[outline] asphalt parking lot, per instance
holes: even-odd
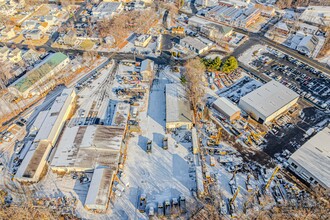
[[[268,52],[263,53],[258,59],[252,61],[250,64],[256,67],[260,73],[263,73],[287,86],[291,89],[295,91],[303,97],[317,106],[323,109],[329,108],[330,90],[330,81],[322,72],[315,69],[291,57],[273,49],[269,49]]]

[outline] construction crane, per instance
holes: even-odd
[[[264,188],[266,191],[268,189],[276,174],[279,170],[280,168],[280,166],[277,166],[274,171],[271,177],[270,178],[267,182],[267,183]]]
[[[229,201],[229,210],[231,215],[232,215],[235,209],[235,207],[234,203],[237,197],[240,190],[240,188],[238,187],[233,196]]]
[[[230,200],[230,205],[233,205],[236,199],[238,194],[240,191],[240,187],[238,187],[235,193],[231,199]]]
[[[252,202],[255,196],[258,195],[259,191],[257,188],[250,196],[247,200],[247,201],[244,202],[243,207],[243,212],[246,213],[247,208],[248,204]]]

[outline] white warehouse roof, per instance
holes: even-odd
[[[83,126],[67,127],[63,133],[52,161],[51,166],[53,170],[59,170],[64,169],[69,170],[73,170],[77,169],[82,170],[92,170],[98,165],[112,167],[116,168],[119,160],[119,154],[124,136],[125,131],[124,127],[96,125],[90,125],[88,126]]]
[[[213,104],[216,108],[221,109],[227,116],[231,116],[238,112],[240,112],[240,108],[239,108],[233,103],[228,99],[224,97],[219,97]]]
[[[274,80],[273,80],[260,87],[244,96],[240,99],[239,106],[245,110],[243,106],[244,103],[251,107],[257,112],[267,118],[275,113],[292,101],[298,98],[299,96],[298,94],[280,83]]]
[[[326,127],[309,140],[303,145],[294,153],[291,155],[290,159],[294,161],[298,165],[302,167],[314,176],[318,180],[320,184],[330,189],[330,147],[329,142],[330,144],[330,128]]]
[[[73,101],[74,97],[75,99],[75,94],[73,89],[64,89],[61,94],[61,95],[56,98],[51,108],[48,112],[47,116],[44,118],[41,126],[39,129],[34,141],[47,140],[53,142],[54,140],[55,133],[60,125],[61,125],[62,120],[66,120],[65,115],[65,111],[70,111],[69,107]],[[44,113],[39,117],[44,117]]]
[[[89,209],[105,211],[106,210],[109,198],[110,190],[111,185],[114,173],[114,170],[104,167],[99,167],[94,170],[94,171],[91,182],[85,202],[85,207]]]
[[[190,103],[186,97],[187,94],[182,85],[177,83],[172,83],[174,84],[166,84],[166,121],[167,123],[172,122],[192,122],[192,118],[191,114]]]

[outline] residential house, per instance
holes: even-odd
[[[42,31],[38,29],[33,29],[35,30],[28,30],[24,33],[24,37],[28,40],[40,40],[42,36]]]
[[[290,32],[290,31],[286,23],[281,21],[280,21],[278,22],[274,25],[274,27],[273,32],[278,33],[282,35],[287,36]]]
[[[10,52],[8,56],[9,61],[14,62],[12,63],[17,63],[21,61],[22,59],[22,51],[18,48],[16,48]]]
[[[31,65],[37,62],[40,58],[40,54],[36,51],[32,49],[30,49],[22,55],[22,59],[24,60],[26,64]]]
[[[15,37],[16,35],[15,30],[14,32],[14,28],[6,28],[1,31],[1,35],[3,38],[10,39]]]
[[[28,29],[32,30],[34,29],[38,29],[40,25],[38,21],[32,20],[28,20],[24,21],[21,25],[21,27],[24,29]]]
[[[77,39],[76,33],[72,30],[70,30],[70,31],[66,33],[63,37],[63,40],[64,44],[69,45],[73,45]]]
[[[56,17],[52,15],[47,15],[42,17],[39,19],[43,22],[46,22],[50,25],[54,25],[56,21]]]
[[[276,12],[274,7],[273,6],[269,6],[261,4],[255,4],[254,8],[255,6],[255,8],[260,10],[262,16],[269,17],[273,17],[276,13],[274,12]]]
[[[2,47],[0,49],[0,61],[4,61],[7,60],[8,55],[10,51],[10,49],[6,46]]]

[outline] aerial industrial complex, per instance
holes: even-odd
[[[11,1],[0,1],[0,135],[0,219],[80,219],[93,220],[116,219],[243,219],[329,219],[330,159],[330,38],[329,1],[242,0],[154,1],[150,0],[134,1],[91,0],[67,1]]]

